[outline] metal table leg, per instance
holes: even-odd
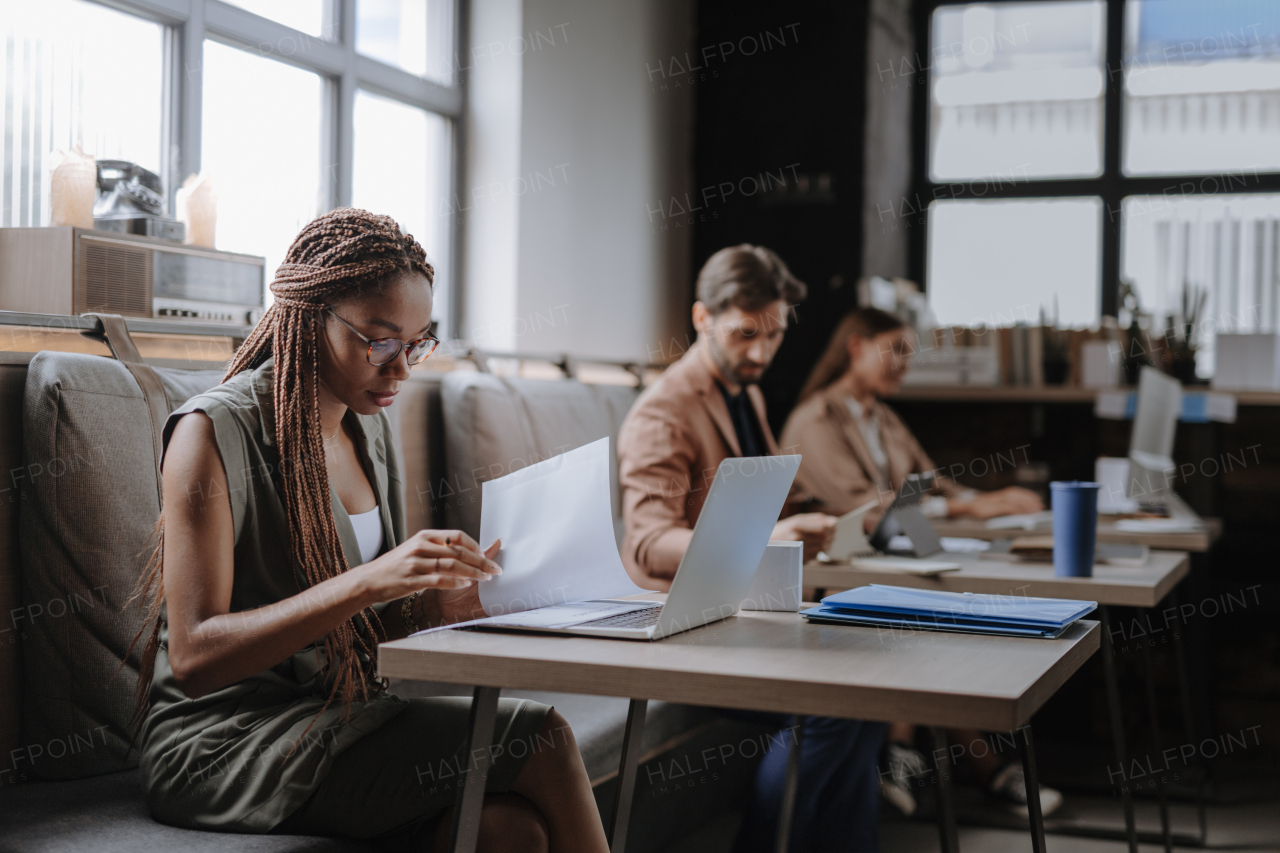
[[[641,752],[646,718],[647,700],[633,698],[630,702],[622,749],[617,788],[615,793],[612,825],[609,835],[611,853],[624,853],[630,815],[632,807],[638,761]]]
[[[938,814],[940,845],[941,853],[959,853],[958,831],[953,789],[951,776],[953,771],[952,763],[950,759],[948,738],[944,729],[940,727],[931,727],[935,767],[938,773],[939,816]]]
[[[1024,736],[1024,744],[1022,754],[1033,853],[1042,853],[1046,852],[1043,818],[1040,799],[1040,790],[1031,727],[1029,723],[1022,729]]]
[[[1100,605],[1098,611],[1102,624],[1104,644],[1102,659],[1115,757],[1124,775],[1129,771],[1122,710],[1120,703],[1118,682],[1116,673],[1115,648],[1109,610],[1106,605]],[[1122,807],[1124,812],[1126,833],[1130,853],[1138,853],[1138,845],[1133,800],[1128,784],[1123,784],[1121,790]]]
[[[1185,731],[1186,743],[1193,744],[1197,743],[1185,649],[1183,643],[1182,632],[1185,628],[1185,624],[1175,633],[1174,642],[1175,657]],[[1197,811],[1199,834],[1197,845],[1203,847],[1207,840],[1206,788],[1208,777],[1207,763],[1198,748],[1196,752],[1198,766],[1201,774],[1197,787]],[[1176,587],[1169,595],[1169,606],[1180,611],[1180,603]]]
[[[463,772],[455,805],[451,850],[455,853],[474,853],[477,842],[487,774],[491,762],[493,737],[500,687],[475,687],[470,714],[469,734],[466,743],[466,768]]]
[[[795,805],[797,797],[803,740],[803,717],[798,715],[793,718],[793,740],[788,757],[787,769],[775,841],[775,853],[787,853],[793,821]]]
[[[1150,719],[1149,723],[1152,737],[1153,754],[1161,753],[1162,747],[1162,738],[1160,728],[1154,669],[1150,644],[1144,644],[1143,650],[1147,702]],[[1172,853],[1171,833],[1167,793],[1162,779],[1157,779],[1157,785],[1162,834],[1165,853]]]

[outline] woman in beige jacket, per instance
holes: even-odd
[[[937,468],[900,418],[880,398],[896,393],[914,352],[914,331],[899,318],[875,308],[854,310],[842,320],[800,395],[800,402],[787,421],[780,442],[783,452],[803,454],[796,482],[803,491],[824,501],[823,511],[838,516],[878,498],[882,507],[887,506],[907,475]],[[1043,510],[1043,504],[1037,494],[1017,486],[986,492],[964,488],[944,476],[936,477],[938,495],[924,499],[922,510],[933,517],[968,515],[981,518]],[[883,509],[876,509],[864,521],[869,532],[878,522]]]
[[[895,394],[910,364],[915,332],[900,319],[882,310],[870,308],[851,311],[838,326],[823,356],[811,374],[784,429],[780,443],[782,452],[803,454],[795,484],[805,493],[824,501],[824,511],[838,516],[878,498],[881,506],[867,515],[866,528],[872,530],[907,475],[937,469],[908,428],[880,398]],[[1043,510],[1043,505],[1036,493],[1017,487],[985,492],[964,488],[948,478],[937,476],[937,492],[921,504],[926,516],[972,515],[981,518]],[[980,732],[955,728],[949,732],[952,743],[964,743],[966,755],[991,798],[1010,811],[1025,815],[1027,808],[1021,765],[998,757]],[[888,769],[881,777],[881,791],[895,806],[909,815],[916,809],[912,780],[927,770],[925,758],[911,746],[915,727],[905,723],[892,723],[885,751]],[[1041,785],[1040,798],[1044,815],[1058,809],[1063,799],[1057,790]]]

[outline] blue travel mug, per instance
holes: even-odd
[[[1096,540],[1098,483],[1077,481],[1050,482],[1054,542],[1053,557],[1055,575],[1066,577],[1092,577]]]

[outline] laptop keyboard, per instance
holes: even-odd
[[[628,612],[583,623],[585,626],[598,627],[645,628],[655,625],[662,609],[661,607],[652,607],[647,609]]]

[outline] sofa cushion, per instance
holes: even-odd
[[[17,781],[9,767],[11,751],[19,747],[21,740],[21,649],[18,632],[15,628],[15,617],[21,615],[20,566],[18,541],[19,495],[21,490],[15,487],[23,470],[22,447],[22,403],[27,368],[25,363],[13,364],[0,363],[0,787]]]
[[[402,385],[395,402],[386,412],[392,427],[395,444],[400,461],[400,472],[403,485],[407,533],[412,533],[425,528],[445,528],[443,505],[437,511],[434,490],[445,477],[444,431],[441,395],[441,374],[417,370]]]
[[[175,828],[156,822],[147,812],[138,771],[133,770],[85,779],[56,782],[28,782],[0,790],[0,850],[28,853],[134,853],[182,851],[189,853],[356,853],[372,853],[376,848],[367,843],[329,838],[301,836],[232,834]]]
[[[62,779],[121,770],[137,763],[127,752],[141,643],[123,669],[118,667],[143,620],[142,608],[128,601],[149,555],[148,542],[160,510],[149,411],[137,383],[122,363],[93,355],[41,352],[30,361],[24,397],[24,473],[20,514],[23,609],[15,617],[22,636],[24,681],[22,745],[10,757],[15,771],[29,778]],[[158,369],[170,410],[221,381],[221,372]]]
[[[612,443],[611,485],[613,518],[620,539],[621,521],[617,476],[616,443],[620,425],[640,392],[636,388],[614,385],[591,385],[572,380],[509,379],[478,372],[458,372],[445,375],[442,385],[445,429],[446,478],[435,486],[433,498],[444,507],[447,523],[476,537],[479,533],[481,483],[608,436]]]

